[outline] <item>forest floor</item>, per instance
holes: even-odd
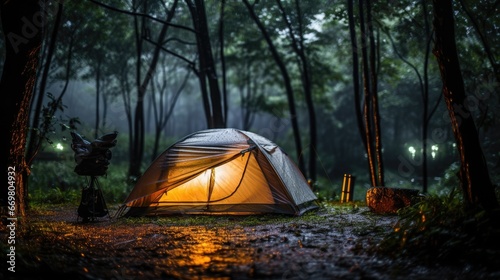
[[[353,204],[342,207],[321,207],[300,217],[286,217],[275,215],[251,216],[176,216],[167,217],[121,218],[106,217],[85,223],[78,217],[75,206],[56,206],[32,209],[15,234],[15,272],[8,271],[11,264],[2,261],[1,279],[54,279],[58,276],[68,279],[440,279],[500,279],[500,268],[491,268],[461,262],[456,264],[424,264],[413,258],[397,259],[376,253],[373,249],[388,231],[392,231],[398,216],[373,215],[366,207]],[[3,259],[9,252],[8,238],[13,232],[2,223],[0,234]],[[109,209],[112,217],[118,207],[112,205]]]

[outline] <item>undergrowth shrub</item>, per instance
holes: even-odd
[[[89,185],[90,177],[77,175],[74,171],[75,164],[73,160],[63,160],[61,161],[44,161],[36,163],[32,167],[30,177],[28,177],[29,183],[28,188],[29,198],[30,202],[37,204],[53,204],[70,203],[79,204],[81,197],[81,192],[84,187]],[[107,203],[119,203],[123,202],[133,186],[127,183],[127,165],[119,163],[113,163],[109,166],[106,176],[98,176],[98,183],[100,188]]]
[[[458,264],[462,261],[473,261],[483,263],[491,263],[500,264],[500,247],[497,239],[500,235],[500,227],[497,223],[498,219],[494,219],[484,211],[469,212],[465,211],[461,192],[454,189],[446,196],[433,194],[412,206],[401,209],[398,213],[399,218],[392,232],[385,236],[381,243],[377,246],[376,250],[394,257],[410,256],[425,263],[445,263],[449,262]]]

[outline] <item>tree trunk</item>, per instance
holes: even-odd
[[[226,123],[225,119],[222,94],[220,89],[218,75],[216,69],[215,61],[213,55],[210,37],[210,31],[209,31],[204,0],[195,0],[197,13],[200,25],[198,31],[197,36],[200,36],[202,49],[203,49],[199,56],[204,56],[206,69],[200,69],[202,70],[208,82],[209,90],[209,94],[211,102],[213,122],[213,128],[222,128],[226,127]]]
[[[133,128],[132,123],[133,125],[131,98],[131,87],[128,81],[128,67],[123,67],[119,76],[120,91],[124,105],[125,114],[127,121],[128,134],[129,140],[129,144],[128,151],[130,160],[132,159],[132,155],[133,147],[132,143],[133,135]],[[129,171],[128,175],[130,176],[131,165],[129,162]]]
[[[367,146],[365,134],[365,128],[363,124],[363,117],[361,109],[360,87],[359,84],[359,57],[358,55],[359,51],[357,42],[357,38],[355,26],[354,13],[354,0],[348,0],[348,18],[350,35],[351,43],[351,48],[353,69],[352,70],[354,98],[356,116],[357,120],[357,124],[361,139],[366,150]]]
[[[29,170],[25,160],[25,149],[30,105],[33,93],[39,61],[39,55],[42,39],[42,24],[36,16],[40,12],[41,8],[36,1],[17,0],[19,1],[2,1],[0,5],[2,25],[6,44],[6,57],[2,77],[0,81],[0,91],[3,97],[1,104],[3,117],[1,125],[3,135],[1,148],[2,152],[0,156],[2,163],[1,169],[4,175],[4,184],[6,185],[1,193],[2,215],[6,209],[7,217],[12,219],[25,216],[26,198],[24,190]]]
[[[429,56],[430,50],[431,34],[428,17],[427,16],[427,10],[426,1],[422,0],[421,2],[423,10],[424,21],[425,23],[426,45],[424,63],[424,78],[422,86],[423,102],[424,109],[423,113],[422,126],[422,147],[423,145],[422,154],[422,175],[423,179],[422,188],[423,193],[427,193],[428,189],[428,156],[427,158],[428,134],[429,124],[433,113],[429,114],[429,91],[428,72]]]
[[[304,29],[302,19],[302,14],[299,1],[297,0],[294,1],[297,21],[297,32],[294,32],[292,24],[282,4],[281,0],[276,0],[277,4],[281,12],[284,21],[288,29],[288,32],[292,42],[291,46],[299,59],[299,65],[300,69],[302,86],[307,107],[309,120],[309,133],[310,145],[308,174],[308,178],[313,182],[315,182],[317,178],[316,173],[316,159],[317,133],[315,109],[314,106],[312,88],[312,75],[304,44]],[[294,34],[298,33],[298,36]]]
[[[225,0],[222,0],[220,9],[219,28],[219,52],[221,64],[222,88],[223,106],[224,110],[222,115],[225,116],[225,122],[227,125],[228,109],[229,109],[228,102],[227,77],[226,68],[225,49],[224,26],[225,16],[224,18],[225,12]]]
[[[363,81],[364,99],[364,107],[363,111],[364,119],[366,148],[367,159],[371,184],[373,187],[377,186],[377,181],[374,157],[373,153],[374,151],[372,136],[372,108],[371,104],[372,100],[371,95],[370,78],[369,61],[367,50],[368,43],[367,40],[367,30],[365,27],[364,13],[363,4],[363,0],[359,0],[359,8],[361,35],[362,67],[363,73],[362,77]]]
[[[142,164],[137,160],[139,159],[137,154],[139,149],[139,132],[137,131],[136,124],[137,112],[133,111],[132,103],[129,103],[130,109],[129,140],[129,164],[128,177],[133,180],[139,177],[141,172],[140,168]],[[135,81],[136,89],[139,90],[140,89],[142,61],[143,55],[143,36],[145,21],[144,17],[140,18],[136,15],[134,19],[135,46],[136,50],[135,77]],[[142,13],[146,13],[146,7],[147,2],[144,2],[140,5],[142,9]],[[133,5],[135,9],[136,1],[133,1]],[[137,104],[136,109],[137,111]]]
[[[196,39],[199,62],[199,71],[200,87],[202,94],[207,122],[209,128],[222,128],[226,126],[223,105],[222,94],[219,87],[217,74],[214,60],[212,50],[204,2],[203,0],[195,0],[194,3],[190,0],[185,0],[188,6],[191,14],[194,29],[196,30]]]
[[[465,206],[468,209],[476,209],[481,207],[486,210],[491,210],[499,206],[495,194],[494,188],[490,179],[487,166],[478,137],[478,133],[472,116],[465,102],[466,95],[458,58],[455,40],[453,9],[451,0],[433,0],[434,12],[435,44],[433,52],[437,59],[439,65],[443,86],[442,92],[448,109],[453,131],[456,141],[461,164],[460,171],[460,181],[464,196]]]
[[[96,117],[95,122],[95,126],[94,137],[95,139],[99,137],[99,133],[100,119],[100,109],[101,81],[101,60],[99,57],[96,63],[95,75],[96,85],[96,98],[95,103],[96,101],[95,108],[95,115]]]
[[[373,27],[372,13],[371,6],[371,2],[367,0],[366,2],[367,6],[367,29],[369,37],[370,49],[370,53],[369,57],[370,63],[370,76],[371,96],[372,114],[375,150],[375,157],[377,165],[377,182],[379,186],[385,186],[383,157],[382,152],[382,140],[380,124],[380,118],[378,102],[378,75],[377,71],[379,63],[378,64],[377,53],[378,53],[375,42]]]

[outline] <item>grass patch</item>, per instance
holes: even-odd
[[[285,224],[291,222],[303,221],[303,222],[314,219],[314,211],[310,211],[299,217],[295,217],[287,215],[273,214],[251,215],[211,215],[197,214],[175,215],[155,217],[138,217],[122,218],[118,219],[119,223],[134,225],[138,225],[152,223],[163,226],[205,226],[228,227],[232,227],[236,225],[241,226],[252,226],[274,224]]]
[[[339,203],[335,202],[322,202],[318,209],[309,211],[300,216],[295,216],[276,214],[246,215],[226,215],[192,214],[161,216],[131,217],[125,217],[117,219],[117,222],[121,224],[136,225],[149,224],[151,223],[163,226],[212,226],[221,227],[246,226],[271,225],[276,225],[294,223],[303,223],[320,224],[327,221],[330,215],[340,215],[359,212],[364,203],[360,202]]]

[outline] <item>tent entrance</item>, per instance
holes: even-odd
[[[159,206],[167,206],[173,204],[179,204],[203,206],[210,207],[211,205],[236,204],[246,203],[249,204],[269,204],[274,203],[274,199],[266,179],[253,152],[248,152],[242,154],[223,164],[206,170],[181,184],[163,193],[159,198],[157,202]]]
[[[214,184],[215,186],[215,168],[211,168],[210,170],[210,174],[209,176],[207,186],[208,184],[208,191],[207,204],[207,208],[209,205],[211,196],[213,192]],[[206,171],[202,173],[209,173]]]

